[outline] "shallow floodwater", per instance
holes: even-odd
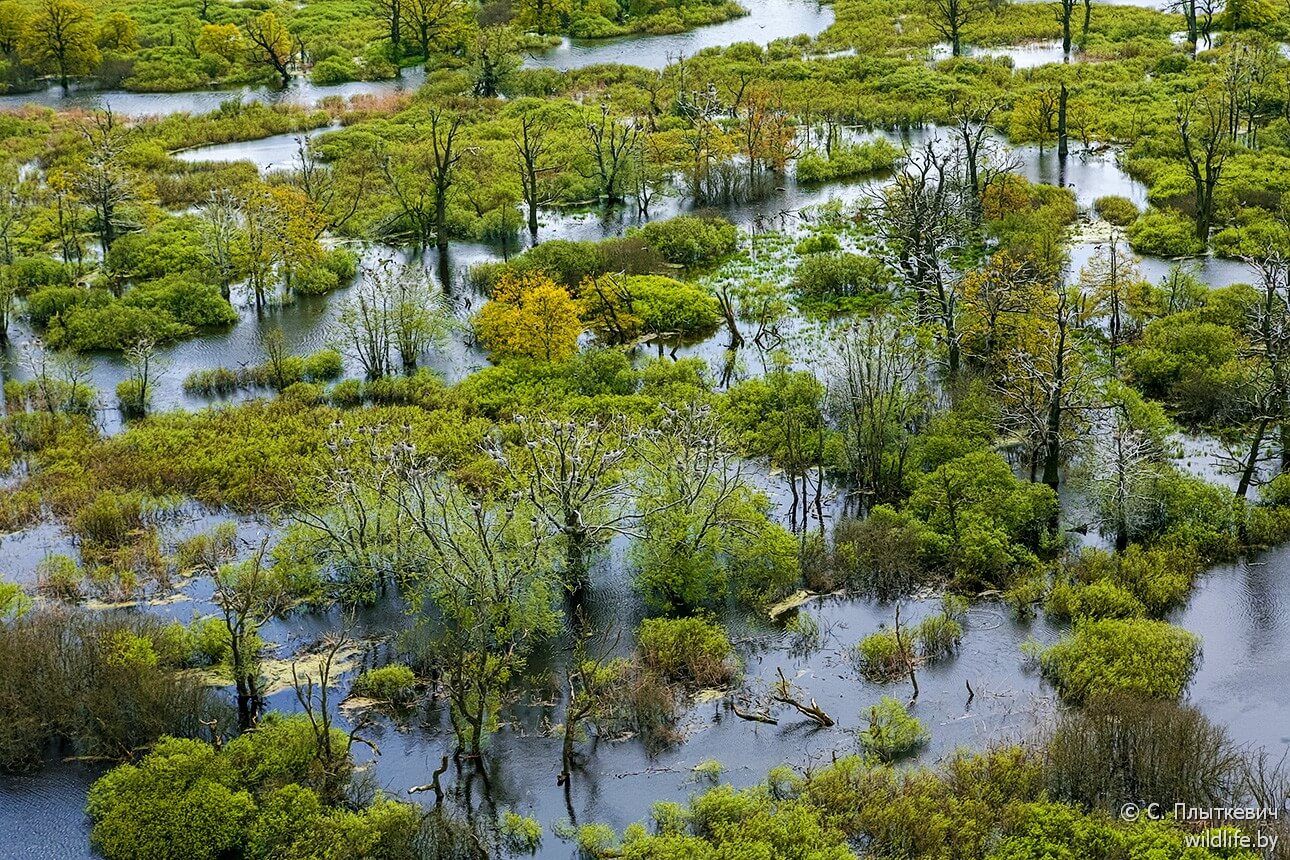
[[[373,95],[416,90],[425,81],[426,71],[422,66],[402,69],[401,77],[386,81],[358,81],[332,85],[317,85],[302,77],[295,77],[286,89],[266,86],[228,88],[167,93],[139,93],[120,90],[99,90],[89,87],[74,87],[65,95],[57,84],[36,92],[0,96],[0,109],[12,109],[32,104],[59,109],[111,110],[121,116],[158,116],[176,113],[207,113],[230,101],[311,106],[328,97],[350,98],[359,95]]]
[[[815,37],[834,22],[832,7],[810,0],[742,0],[750,15],[676,34],[635,36],[598,40],[563,40],[559,47],[529,54],[523,62],[526,67],[565,70],[605,63],[623,63],[658,69],[680,58],[708,48],[749,41],[763,46],[774,40],[802,35]],[[287,88],[239,87],[169,93],[143,93],[75,87],[67,94],[56,84],[35,92],[0,95],[0,109],[12,109],[31,104],[62,109],[110,110],[121,116],[145,116],[211,112],[229,100],[311,106],[328,97],[350,98],[361,95],[377,95],[416,90],[426,79],[425,67],[407,67],[397,79],[386,81],[358,81],[332,85],[315,85],[304,77],[295,77]]]
[[[873,684],[860,679],[847,656],[859,638],[893,622],[894,604],[822,596],[801,608],[817,620],[823,632],[821,649],[802,654],[790,636],[768,621],[749,619],[731,624],[744,665],[744,693],[734,698],[745,710],[764,705],[764,693],[779,669],[839,722],[834,729],[816,729],[785,708],[775,710],[780,725],[771,726],[739,720],[728,707],[729,697],[692,706],[682,721],[685,742],[651,756],[638,740],[600,741],[575,775],[568,800],[554,782],[559,769],[559,738],[547,736],[546,726],[560,719],[554,693],[539,688],[494,738],[488,761],[489,803],[535,817],[546,829],[540,857],[570,859],[575,852],[551,833],[551,825],[574,818],[578,823],[605,822],[618,828],[647,817],[653,801],[681,801],[708,785],[692,771],[697,764],[716,759],[726,767],[721,779],[742,787],[759,782],[774,765],[818,766],[856,749],[855,732],[865,726],[864,712],[883,695],[908,698],[908,683]],[[1204,660],[1186,698],[1228,729],[1235,741],[1266,749],[1276,757],[1290,748],[1290,548],[1249,561],[1215,569],[1203,577],[1189,605],[1172,620],[1203,636]],[[958,655],[919,670],[920,697],[912,710],[928,727],[933,740],[917,761],[928,764],[962,746],[978,748],[991,742],[1026,737],[1054,707],[1053,692],[1024,661],[1020,645],[1031,638],[1047,645],[1061,633],[1042,619],[1020,623],[999,605],[984,603],[971,609]],[[56,763],[37,775],[0,780],[0,832],[4,832],[6,858],[88,857],[83,795],[95,771]],[[451,746],[451,732],[441,714],[431,708],[397,724],[382,717],[372,735],[383,755],[360,754],[379,786],[406,799],[408,788],[425,784]],[[607,613],[629,627],[639,615],[641,606],[618,576],[598,584],[592,614]],[[336,622],[326,615],[299,617],[270,631],[286,653],[309,644]],[[407,624],[396,609],[377,609],[360,622],[360,630],[389,632]],[[902,622],[914,622],[938,608],[935,599],[902,603]],[[206,596],[200,582],[188,589],[199,602],[166,606],[160,611],[185,620]],[[272,698],[275,707],[294,709],[290,692]],[[448,773],[449,782],[469,776],[469,768]],[[482,779],[474,778],[475,801],[482,801]],[[409,798],[428,804],[433,798],[424,792]],[[976,694],[969,705],[967,683]]]
[[[707,785],[694,777],[693,766],[713,758],[726,766],[722,779],[738,785],[754,784],[775,764],[817,765],[853,749],[864,710],[885,694],[908,697],[908,684],[876,685],[861,680],[846,656],[858,640],[894,618],[893,604],[822,596],[803,607],[825,631],[821,648],[803,654],[789,635],[766,619],[731,618],[749,692],[737,701],[751,708],[780,669],[840,722],[833,730],[817,730],[782,709],[776,727],[736,719],[724,700],[693,705],[683,721],[686,742],[651,756],[638,740],[599,743],[565,796],[556,786],[560,741],[545,732],[560,710],[535,701],[525,704],[495,738],[489,758],[490,803],[536,817],[546,829],[539,857],[569,859],[574,849],[554,836],[549,826],[570,818],[620,827],[646,817],[656,800],[682,801]],[[1208,573],[1175,621],[1204,637],[1204,660],[1187,697],[1240,740],[1279,753],[1290,748],[1290,552],[1289,548]],[[954,749],[1027,734],[1053,706],[1052,690],[1025,664],[1019,648],[1029,638],[1051,643],[1061,631],[1043,620],[1020,623],[995,604],[973,607],[959,655],[919,671],[921,695],[914,710],[933,735],[920,761],[930,762]],[[0,855],[26,860],[91,857],[83,811],[86,789],[97,771],[79,765],[55,763],[37,775],[0,778]],[[164,350],[171,369],[157,393],[157,408],[198,408],[210,401],[185,395],[179,385],[190,370],[258,362],[265,331],[280,325],[293,352],[308,352],[326,346],[346,290],[257,312],[242,300],[241,321],[228,331],[183,342]],[[562,70],[604,61],[660,67],[673,55],[747,39],[761,43],[800,33],[817,34],[832,21],[831,9],[796,0],[748,2],[753,15],[685,34],[590,43],[569,43],[528,63]],[[287,91],[246,90],[175,94],[56,92],[0,97],[0,108],[36,101],[54,106],[111,107],[120,113],[151,114],[211,110],[230,97],[307,104],[326,96],[416,88],[424,72],[409,68],[401,81],[316,87],[300,81]],[[398,796],[427,781],[450,744],[450,731],[438,711],[428,710],[398,726],[384,719],[377,730],[383,756],[365,760],[378,784]],[[1114,153],[1073,154],[1062,162],[1053,149],[1019,148],[1020,171],[1032,180],[1072,187],[1085,210],[1098,195],[1119,194],[1145,204],[1145,189],[1119,169]],[[807,189],[788,179],[772,200],[726,207],[722,213],[744,228],[792,229],[802,208],[835,199],[854,204],[878,179]],[[470,264],[500,257],[502,248],[478,243],[452,243],[447,258],[366,245],[364,259],[414,259],[441,278],[465,317],[478,302],[461,275]],[[614,547],[599,571],[590,606],[593,623],[632,626],[644,614]],[[642,220],[629,210],[599,212],[544,211],[541,238],[596,239],[620,234]],[[28,582],[41,556],[71,550],[62,528],[49,524],[0,538],[6,573]],[[296,152],[295,134],[182,153],[185,160],[247,158],[264,171],[290,162]],[[332,614],[300,615],[265,630],[284,656],[307,647],[338,623]],[[482,353],[456,338],[423,362],[450,381],[487,362]],[[182,586],[186,598],[148,609],[179,621],[209,610],[210,584],[197,579]],[[408,621],[391,601],[359,618],[360,632],[388,636]],[[1197,260],[1201,276],[1215,286],[1249,279],[1240,262]],[[125,372],[119,357],[94,356],[93,382],[108,398]],[[195,511],[175,526],[172,538],[209,528],[220,516]],[[677,349],[677,354],[717,359],[725,334]],[[932,599],[904,602],[901,619],[914,622],[938,607]],[[667,198],[651,214],[662,219],[689,209],[683,198]],[[1167,273],[1171,260],[1144,259],[1142,274],[1153,281]],[[1090,242],[1071,250],[1076,272],[1096,249]],[[101,423],[111,431],[121,426],[116,411],[105,406]],[[14,350],[0,371],[23,376]],[[295,700],[287,692],[272,699],[276,707],[295,710]],[[1186,452],[1199,461],[1213,452],[1199,441]],[[263,528],[253,521],[239,521],[248,536]],[[908,138],[913,145],[936,135],[927,131]],[[410,798],[433,802],[426,792]],[[482,779],[473,780],[478,801]],[[976,694],[968,705],[967,683]]]
[[[199,408],[213,401],[183,392],[182,381],[192,371],[217,367],[236,368],[261,361],[264,336],[280,326],[293,353],[307,353],[335,344],[336,320],[352,286],[321,296],[297,296],[284,303],[257,310],[248,295],[233,292],[241,320],[230,328],[173,344],[160,351],[168,369],[155,388],[154,409]],[[1030,180],[1072,188],[1081,209],[1090,210],[1096,197],[1110,194],[1128,197],[1141,207],[1146,205],[1146,188],[1121,170],[1114,150],[1086,152],[1077,149],[1061,160],[1053,147],[1022,146],[1006,148],[1016,170]],[[711,207],[741,228],[752,231],[800,229],[804,211],[831,201],[851,207],[868,198],[887,177],[880,175],[826,185],[802,186],[790,175],[764,200]],[[453,241],[443,259],[434,248],[419,253],[380,244],[355,245],[366,266],[383,259],[415,262],[435,274],[453,300],[464,323],[484,298],[475,294],[464,275],[472,265],[514,254],[530,243],[526,230],[509,245]],[[632,206],[606,210],[545,209],[541,216],[540,239],[596,240],[621,235],[645,221]],[[263,170],[289,167],[295,159],[298,135],[286,134],[255,141],[213,145],[179,153],[186,160],[228,161],[249,160]],[[452,383],[487,363],[486,355],[458,334],[425,355],[420,363]],[[104,397],[100,424],[110,433],[123,426],[112,395],[129,370],[119,354],[94,355],[91,381]],[[1237,261],[1202,258],[1183,262],[1215,287],[1249,280],[1248,267]],[[13,343],[0,361],[0,378],[27,378],[22,346],[33,334],[15,324]],[[879,134],[910,148],[943,139],[944,129],[926,128],[897,132],[847,132],[851,141]],[[725,361],[726,332],[719,332],[706,342],[675,347],[676,356],[700,356],[715,364]],[[651,208],[650,217],[659,221],[693,209],[689,199],[675,195],[659,199]],[[1176,261],[1145,257],[1139,265],[1143,276],[1153,282],[1163,278]],[[1082,242],[1071,247],[1071,272],[1077,274],[1097,250],[1097,242]],[[346,355],[345,376],[356,377],[362,373],[353,355]],[[261,390],[235,394],[233,399],[264,395]],[[638,356],[647,358],[651,351],[641,349]]]
[[[962,45],[962,56],[969,58],[1008,58],[1014,69],[1029,69],[1049,64],[1059,64],[1067,60],[1059,41],[1044,41],[1008,47],[987,47],[968,45]],[[933,46],[932,56],[934,60],[944,60],[952,57],[952,46],[947,42]],[[1073,50],[1070,61],[1079,61],[1080,53]]]
[[[742,42],[751,42],[763,46],[775,40],[803,35],[816,37],[834,22],[832,6],[810,0],[739,0],[750,11],[749,15],[682,33],[655,36],[643,35],[591,40],[565,38],[557,48],[531,55],[525,62],[526,67],[565,70],[600,64],[618,63],[657,69],[707,48],[722,47]]]

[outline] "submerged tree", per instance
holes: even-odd
[[[446,696],[459,749],[480,757],[486,738],[494,730],[504,695],[524,671],[528,655],[538,640],[557,631],[560,618],[555,601],[558,584],[553,572],[549,533],[539,515],[527,503],[515,498],[497,499],[472,495],[439,472],[438,464],[418,457],[415,451],[405,446],[395,455],[401,483],[399,496],[390,500],[401,508],[407,526],[418,539],[422,568],[411,584],[412,592],[432,617],[424,620],[424,660],[435,668]]]
[[[456,321],[451,308],[439,285],[424,268],[414,265],[397,265],[391,260],[383,260],[364,273],[362,281],[352,292],[338,318],[335,336],[353,350],[369,379],[377,379],[393,373],[396,353],[405,374],[415,370],[420,356],[429,348],[443,342]]]
[[[588,553],[612,537],[629,532],[633,513],[626,501],[627,481],[626,466],[631,434],[623,424],[515,416],[520,438],[517,445],[506,445],[497,439],[489,449],[494,459],[565,544],[565,586],[577,590],[585,580]]]
[[[1176,127],[1184,161],[1192,181],[1195,231],[1198,238],[1208,242],[1215,207],[1215,192],[1230,153],[1232,143],[1228,127],[1229,114],[1227,100],[1210,86],[1197,93],[1182,97],[1176,104]]]
[[[91,229],[98,234],[103,261],[107,260],[110,248],[119,234],[134,225],[126,209],[138,198],[143,181],[141,177],[127,170],[122,157],[126,143],[125,132],[117,123],[112,111],[94,114],[91,119],[81,124],[80,131],[89,149],[86,159],[73,176],[76,192],[91,212]]]
[[[894,182],[878,194],[870,213],[872,222],[882,240],[891,265],[915,292],[919,323],[935,322],[937,336],[944,350],[947,371],[951,380],[957,376],[960,362],[960,333],[958,329],[960,286],[950,267],[954,257],[965,248],[970,220],[963,197],[954,155],[929,144],[908,155]]]
[[[285,612],[292,602],[288,581],[277,568],[268,564],[263,544],[252,558],[244,562],[221,566],[212,573],[214,589],[213,600],[220,612],[229,638],[229,667],[234,679],[239,728],[245,730],[251,727],[263,706],[264,690],[260,672],[260,652],[263,645],[257,632],[270,620]]]
[[[838,427],[848,468],[858,488],[878,501],[895,498],[902,490],[911,447],[917,432],[930,414],[931,394],[926,376],[927,348],[922,332],[894,315],[875,315],[854,323],[839,334],[834,367],[828,385],[828,403],[834,426]]]
[[[593,161],[599,196],[607,205],[623,201],[625,181],[631,164],[631,156],[637,143],[640,132],[634,121],[613,115],[607,102],[603,102],[586,123],[588,152]]]

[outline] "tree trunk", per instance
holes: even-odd
[[[1060,87],[1058,117],[1058,157],[1064,160],[1068,154],[1067,110],[1068,98],[1068,89],[1064,81]]]
[[[1269,420],[1265,417],[1259,419],[1247,456],[1236,492],[1236,498],[1244,500],[1253,479],[1262,446],[1263,439]]]

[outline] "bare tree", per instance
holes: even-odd
[[[291,603],[286,581],[275,569],[267,564],[266,545],[263,541],[254,556],[246,562],[225,565],[213,572],[213,601],[221,613],[229,639],[230,669],[234,677],[239,726],[244,731],[254,723],[263,705],[263,686],[260,675],[258,630],[268,621],[286,611]]]
[[[881,240],[889,262],[916,293],[919,322],[934,321],[938,327],[937,335],[945,351],[947,374],[952,379],[957,377],[960,362],[959,303],[959,284],[950,267],[953,257],[966,246],[969,222],[953,153],[940,151],[931,143],[907,155],[903,168],[890,186],[877,192],[870,208],[870,218]]]
[[[580,615],[576,626],[579,632],[565,666],[566,701],[561,752],[561,770],[556,782],[568,790],[572,772],[577,763],[576,746],[583,724],[595,721],[606,712],[612,699],[612,688],[621,681],[609,667],[621,637],[621,631],[592,632]]]
[[[1176,104],[1176,125],[1183,156],[1194,186],[1195,231],[1198,238],[1208,241],[1215,207],[1214,195],[1231,148],[1226,101],[1221,94],[1208,87],[1198,93],[1182,97]]]
[[[991,151],[990,133],[994,116],[1007,105],[1002,95],[978,95],[968,91],[952,90],[947,100],[947,108],[953,133],[961,149],[966,189],[971,196],[973,217],[979,222],[981,218],[981,197],[984,187],[982,171],[990,163],[999,161],[998,154]],[[1003,170],[1007,170],[1014,162],[1008,161]]]
[[[520,434],[519,445],[507,446],[495,439],[489,449],[493,458],[539,512],[550,528],[564,540],[566,548],[566,586],[576,589],[584,583],[587,551],[616,535],[630,533],[633,513],[626,503],[628,447],[634,435],[620,422],[580,421],[519,416],[515,418]]]
[[[586,123],[589,151],[594,161],[595,169],[594,175],[598,182],[600,197],[608,204],[620,202],[623,198],[622,186],[625,174],[630,163],[630,155],[636,145],[640,131],[634,120],[620,118],[613,115],[607,102],[602,102],[597,116]]]
[[[336,681],[338,656],[352,645],[348,630],[343,629],[337,633],[327,635],[322,641],[317,666],[317,676],[300,673],[298,660],[291,663],[292,684],[297,701],[310,725],[314,736],[314,757],[317,775],[316,786],[325,804],[338,804],[343,802],[346,788],[352,772],[351,750],[355,743],[362,743],[379,755],[380,751],[374,743],[360,734],[372,721],[365,711],[359,714],[348,732],[342,734],[334,726],[334,714],[330,704],[330,692]],[[338,744],[337,734],[344,738],[343,745]]]
[[[457,136],[463,122],[459,115],[448,116],[437,108],[429,111],[430,127],[431,179],[434,190],[435,232],[436,245],[442,254],[448,245],[447,207],[450,193],[456,178],[456,167],[464,153],[456,145]]]
[[[335,326],[335,336],[357,356],[369,380],[380,378],[393,373],[395,352],[406,374],[415,370],[420,356],[434,344],[441,343],[454,325],[455,319],[450,305],[438,284],[425,269],[414,265],[396,265],[392,260],[383,260],[364,272],[362,280],[347,300]]]
[[[1109,417],[1095,428],[1095,441],[1091,467],[1095,512],[1101,532],[1112,536],[1117,553],[1124,551],[1133,537],[1158,520],[1163,505],[1155,480],[1164,456],[1157,439],[1140,427],[1135,426],[1126,405],[1122,402],[1111,406]]]
[[[1036,314],[1039,325],[1033,337],[1015,347],[997,381],[997,386],[1004,405],[1005,423],[1029,441],[1032,481],[1041,467],[1041,480],[1056,491],[1060,481],[1060,470],[1065,458],[1067,440],[1073,435],[1075,419],[1094,405],[1088,400],[1091,387],[1087,368],[1081,357],[1076,340],[1075,309],[1068,291],[1054,286],[1054,294]]]
[[[223,296],[227,299],[230,293],[230,286],[237,270],[235,251],[241,225],[241,208],[237,199],[229,192],[222,190],[212,190],[208,199],[200,208],[202,242],[204,256],[216,274]]]
[[[901,491],[906,463],[914,437],[929,415],[931,400],[925,373],[927,361],[925,348],[916,329],[891,315],[877,315],[859,320],[839,333],[836,343],[836,356],[828,387],[828,406],[834,425],[839,428],[847,465],[858,488],[878,501],[893,497]]]
[[[528,226],[532,241],[536,245],[538,232],[538,208],[554,198],[546,189],[545,178],[559,169],[558,159],[552,159],[551,143],[547,135],[548,129],[541,119],[528,112],[520,117],[518,129],[512,133],[511,141],[516,153],[516,165],[520,180],[522,200],[527,207]]]
[[[1072,22],[1074,11],[1080,0],[1057,0],[1054,10],[1055,17],[1062,30],[1062,47],[1064,56],[1069,57],[1072,49]]]
[[[91,227],[98,234],[102,256],[105,263],[110,248],[118,235],[132,225],[123,209],[136,199],[140,180],[126,170],[122,157],[126,142],[125,133],[116,122],[112,111],[94,113],[91,118],[80,124],[79,130],[88,147],[89,152],[82,167],[76,174],[75,183],[76,191],[92,212]]]
[[[345,165],[352,177],[350,184],[342,182],[337,168],[323,162],[309,140],[303,135],[297,138],[297,159],[300,166],[293,177],[297,185],[323,217],[315,238],[326,232],[338,231],[351,220],[366,200],[366,193],[374,170],[373,160],[362,153],[352,154],[345,159]]]
[[[129,368],[129,374],[120,392],[122,410],[129,416],[140,417],[146,414],[151,405],[153,391],[158,381],[169,370],[170,362],[159,354],[155,340],[143,336],[123,352]]]
[[[1125,305],[1127,292],[1141,280],[1137,265],[1137,260],[1117,232],[1113,231],[1109,241],[1099,245],[1094,255],[1080,273],[1080,284],[1092,301],[1095,313],[1106,318],[1110,362],[1113,372],[1117,365],[1117,352],[1124,340]]]

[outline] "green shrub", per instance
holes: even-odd
[[[814,233],[800,241],[794,246],[794,253],[800,256],[822,253],[841,251],[841,245],[837,238],[831,233]]]
[[[83,575],[75,560],[65,554],[51,554],[42,559],[37,565],[35,573],[38,591],[43,594],[54,599],[77,602],[82,599],[82,583]]]
[[[315,63],[310,73],[310,80],[316,85],[330,85],[343,83],[354,80],[358,77],[358,70],[352,58],[334,55],[325,58]]]
[[[501,831],[504,842],[509,850],[516,853],[535,853],[540,846],[542,839],[542,828],[540,823],[533,818],[520,815],[508,810],[503,815],[501,819]]]
[[[878,259],[849,253],[834,252],[814,254],[806,257],[797,265],[791,286],[798,294],[808,298],[824,298],[853,297],[880,294],[888,292],[893,282],[892,273]]]
[[[1146,608],[1140,600],[1123,588],[1110,581],[1102,580],[1086,586],[1076,591],[1070,607],[1069,618],[1096,620],[1104,618],[1136,618],[1146,615]]]
[[[162,343],[189,337],[193,332],[193,328],[177,321],[167,311],[143,309],[120,302],[113,302],[100,307],[77,305],[69,308],[51,321],[46,333],[46,340],[53,348],[80,351],[103,350],[119,350],[144,340]]]
[[[686,618],[672,619],[657,618],[644,621],[637,630],[639,652],[644,665],[670,681],[693,687],[719,687],[730,682],[736,673],[732,661],[733,649],[725,632],[719,624],[709,616],[698,615]]]
[[[657,251],[670,263],[690,267],[708,265],[735,251],[737,244],[737,229],[723,218],[703,218],[696,216],[684,215],[664,221],[651,222],[640,228],[637,234],[649,246]]]
[[[471,282],[484,293],[491,293],[493,287],[505,272],[521,274],[542,273],[571,290],[576,290],[588,276],[603,274],[606,270],[605,257],[602,247],[603,243],[555,239],[543,242],[506,263],[487,262],[474,265],[470,271]]]
[[[138,418],[146,414],[151,404],[151,388],[145,389],[141,380],[135,379],[127,379],[117,385],[116,394],[119,406],[123,414],[128,418]]]
[[[904,595],[932,581],[934,575],[922,562],[922,549],[932,533],[924,523],[909,514],[886,505],[878,505],[862,520],[843,518],[834,530],[834,568],[844,574],[845,584],[863,594],[889,599]]]
[[[963,626],[958,622],[942,612],[927,617],[912,629],[912,637],[917,646],[918,653],[926,660],[935,660],[951,655],[960,644],[963,634]]]
[[[930,735],[920,721],[910,714],[903,703],[893,698],[884,696],[877,705],[872,706],[868,715],[868,727],[859,734],[859,741],[865,752],[885,762],[890,762],[914,753],[929,742]]]
[[[386,666],[367,670],[358,676],[353,685],[353,694],[393,704],[405,704],[414,698],[417,679],[411,667],[402,664],[391,664]]]
[[[812,183],[840,180],[893,169],[902,156],[902,150],[884,138],[876,138],[862,143],[835,146],[830,154],[809,150],[796,159],[796,175],[799,182]]]
[[[1135,204],[1129,199],[1123,196],[1107,195],[1095,199],[1094,208],[1098,215],[1110,223],[1117,226],[1128,226],[1137,219],[1140,213]]]
[[[11,271],[19,294],[27,294],[45,287],[56,286],[70,286],[75,279],[76,269],[74,265],[62,262],[46,256],[19,257],[14,260]]]
[[[1196,577],[1202,569],[1202,564],[1194,549],[1186,545],[1156,547],[1148,550],[1135,543],[1117,557],[1114,577],[1117,583],[1139,601],[1149,616],[1159,618],[1186,602]]]
[[[1103,693],[1126,692],[1154,698],[1177,698],[1182,694],[1196,670],[1200,647],[1200,641],[1194,634],[1168,623],[1143,619],[1104,619],[1077,623],[1073,633],[1043,651],[1040,657],[1041,669],[1057,688],[1063,699],[1070,702],[1081,702],[1091,696]]]
[[[183,382],[183,388],[186,393],[198,395],[214,396],[218,395],[225,396],[235,392],[241,385],[241,380],[238,372],[228,368],[219,367],[210,369],[193,371],[186,376]]]
[[[694,336],[710,333],[722,319],[716,299],[697,286],[661,276],[639,275],[628,276],[626,287],[632,298],[632,312],[641,319],[643,331],[650,333],[676,332],[684,336]]]
[[[1129,226],[1127,233],[1133,250],[1142,254],[1168,257],[1193,256],[1205,252],[1205,242],[1196,235],[1194,223],[1179,214],[1160,211],[1150,211]]]
[[[857,646],[858,667],[865,678],[874,681],[889,681],[905,676],[908,672],[914,658],[913,646],[909,634],[905,633],[898,639],[894,630],[884,629],[864,637]]]
[[[113,301],[111,293],[105,290],[91,290],[79,287],[65,286],[46,286],[34,292],[27,297],[24,308],[27,317],[36,328],[45,329],[54,318],[74,307],[86,305],[93,307],[101,307]]]

